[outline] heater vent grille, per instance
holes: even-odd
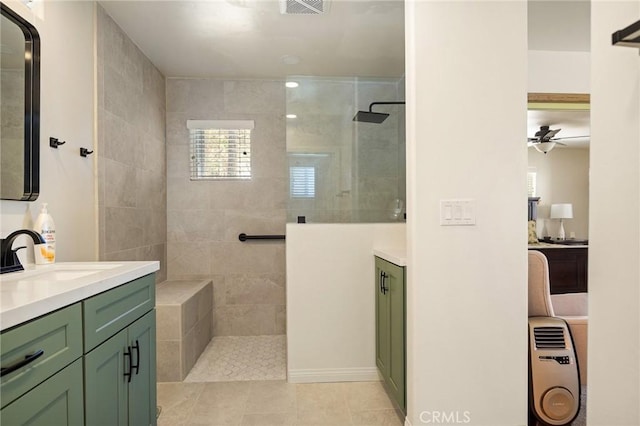
[[[566,349],[564,332],[564,328],[560,327],[536,327],[534,330],[534,334],[536,349]]]
[[[325,11],[325,0],[281,0],[281,13],[286,14],[323,14]]]

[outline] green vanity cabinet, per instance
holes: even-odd
[[[376,280],[375,284],[376,304],[376,363],[380,373],[383,377],[388,391],[395,400],[400,408],[406,413],[406,390],[405,381],[406,377],[405,368],[406,363],[405,348],[405,302],[406,298],[405,287],[405,277],[404,268],[389,262],[379,257],[375,257]]]
[[[77,425],[134,426],[156,425],[156,328],[155,305],[155,274],[152,273],[4,331],[0,335],[0,359],[2,366],[0,381],[0,424],[10,426],[26,425],[35,426],[73,426]]]
[[[155,301],[155,280],[152,274],[125,285],[85,300],[85,380],[87,384],[85,393],[86,425],[123,426],[128,425],[135,426],[156,425],[156,349],[155,338],[156,334]]]

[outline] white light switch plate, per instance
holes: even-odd
[[[440,226],[466,226],[475,225],[476,221],[475,206],[475,199],[450,199],[446,200],[440,200]]]

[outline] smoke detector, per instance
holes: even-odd
[[[328,1],[322,0],[280,0],[280,10],[281,14],[292,14],[297,15],[304,14],[308,15],[319,14],[323,14],[327,11]]]

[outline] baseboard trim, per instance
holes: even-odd
[[[287,379],[289,383],[308,383],[331,382],[358,381],[379,381],[380,379],[377,368],[355,368],[333,369],[312,369],[288,370],[288,374]]]

